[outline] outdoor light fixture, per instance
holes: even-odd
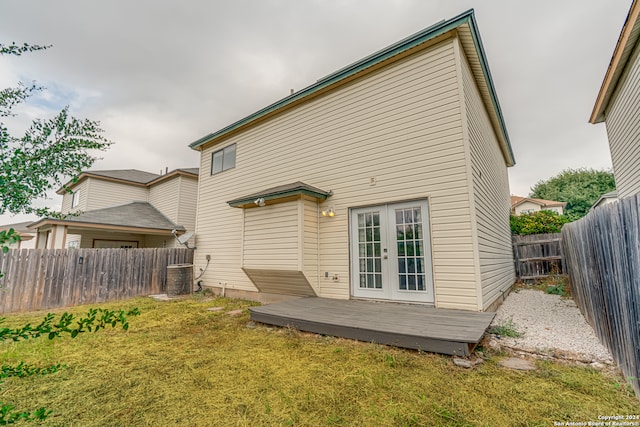
[[[324,210],[320,213],[322,213],[322,216],[329,217],[334,217],[335,215],[335,211],[333,207],[330,207],[326,210]]]
[[[265,206],[265,199],[263,198],[259,198],[254,201],[254,202],[257,206],[261,207]]]

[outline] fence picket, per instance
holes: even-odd
[[[516,235],[512,237],[514,259],[517,277],[522,281],[542,279],[552,274],[564,274],[566,270],[565,266],[564,253],[562,247],[562,237],[560,233],[551,233],[547,234],[521,235]]]
[[[129,298],[158,292],[162,289],[166,289],[166,267],[178,260],[184,263],[193,263],[193,250],[182,248],[149,248],[145,249],[85,249],[47,250],[43,249],[19,250],[11,250],[5,254],[0,251],[0,265],[4,276],[0,281],[0,313],[9,313],[19,311],[41,310],[83,304]]]
[[[640,399],[640,216],[640,195],[636,195],[598,208],[580,220],[566,225],[562,228],[563,248],[565,254],[568,273],[571,281],[574,300],[603,343],[611,352],[616,362],[631,383]]]

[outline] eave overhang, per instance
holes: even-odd
[[[35,222],[28,226],[28,229],[36,231],[47,226],[61,225],[76,229],[88,229],[108,231],[125,232],[140,234],[171,235],[173,230],[154,228],[130,226],[118,224],[112,224],[96,223],[76,221],[51,218],[44,218]],[[187,230],[182,226],[177,226],[175,229],[177,235],[182,235]]]
[[[320,201],[323,201],[332,194],[330,191],[325,191],[301,182],[297,182],[291,184],[275,187],[235,199],[227,202],[231,207],[246,208],[260,206],[256,203],[259,199],[266,204],[271,204],[296,199],[303,196],[314,198]]]
[[[589,122],[593,124],[605,121],[605,113],[631,56],[636,48],[640,40],[640,0],[634,0],[631,7],[619,37],[596,100]]]

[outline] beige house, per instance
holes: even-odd
[[[443,21],[321,79],[310,86],[191,144],[201,155],[197,224],[198,247],[195,264],[205,264],[209,255],[212,261],[203,278],[203,286],[221,288],[228,295],[264,300],[276,294],[309,295],[340,299],[355,298],[426,303],[438,307],[480,311],[490,309],[515,282],[508,215],[510,211],[507,169],[515,161],[472,10],[449,20]]]
[[[31,249],[35,248],[35,233],[27,228],[32,223],[29,221],[27,222],[15,223],[11,224],[1,225],[0,227],[0,231],[8,230],[13,229],[18,233],[20,237],[20,241],[16,243],[9,245],[9,249]]]
[[[605,122],[609,141],[618,198],[624,198],[640,192],[640,35],[640,0],[634,0],[620,35],[595,104],[590,120],[592,124]]]
[[[543,210],[553,211],[561,215],[564,214],[564,210],[566,207],[566,202],[561,202],[541,199],[516,196],[510,196],[511,204],[511,213],[514,215],[519,215],[531,213]]]
[[[137,170],[84,171],[75,182],[71,181],[57,192],[63,197],[61,214],[73,214],[64,219],[44,218],[32,223],[29,228],[37,233],[36,248],[121,248],[174,247],[179,245],[174,236],[194,231],[197,196],[198,168],[174,170],[161,175]]]

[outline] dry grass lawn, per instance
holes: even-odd
[[[2,364],[16,364],[21,360],[39,366],[63,363],[66,367],[54,374],[37,377],[6,379],[1,387],[0,400],[23,409],[35,409],[44,406],[55,411],[43,424],[54,426],[259,426],[314,425],[385,426],[544,426],[563,421],[598,421],[598,415],[640,414],[640,404],[621,378],[607,376],[591,368],[571,367],[549,362],[537,362],[538,370],[531,372],[512,371],[497,366],[497,355],[472,370],[455,367],[449,357],[391,348],[373,344],[301,333],[291,330],[249,325],[248,311],[237,317],[228,316],[227,311],[250,306],[246,301],[223,299],[206,299],[200,296],[179,301],[159,302],[146,298],[99,306],[111,309],[140,307],[142,315],[130,318],[130,330],[110,329],[76,338],[46,339],[0,343]],[[45,312],[9,316],[5,322],[8,327],[40,322]],[[216,312],[206,309],[223,305],[224,310]],[[80,307],[71,311],[83,314],[88,307]]]

